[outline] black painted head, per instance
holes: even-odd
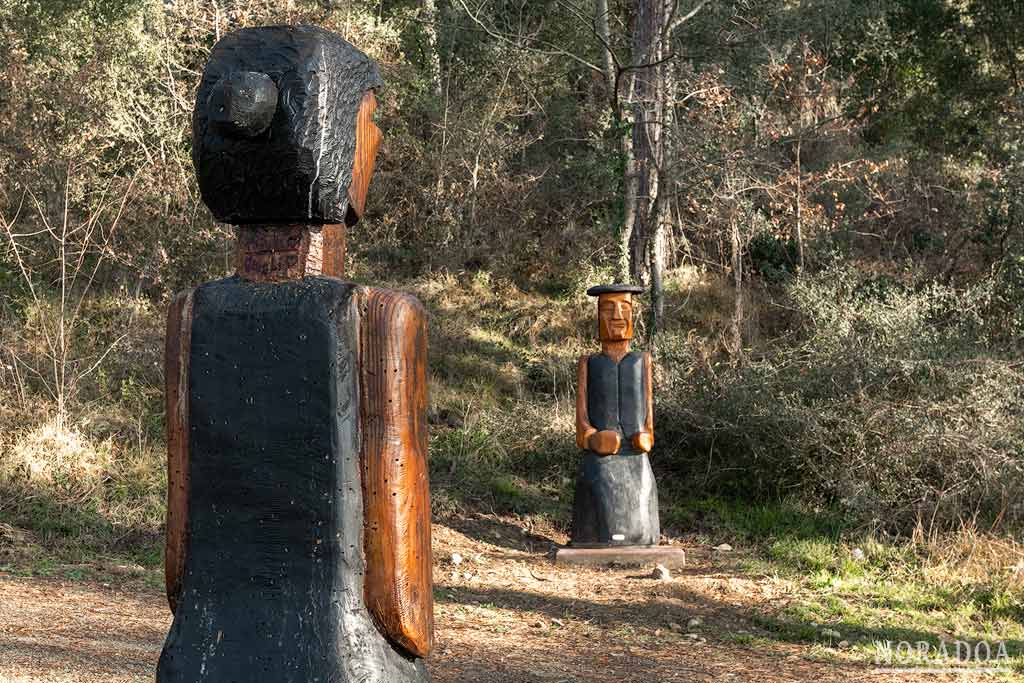
[[[225,36],[214,46],[199,88],[193,118],[193,158],[203,199],[219,221],[239,225],[246,224],[343,223],[346,217],[355,150],[357,113],[365,93],[383,84],[375,63],[340,36],[313,26],[276,26],[242,29]]]

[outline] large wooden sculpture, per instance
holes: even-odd
[[[361,217],[381,135],[372,120],[380,78],[374,63],[340,37],[314,27],[267,27],[231,33],[215,45],[199,88],[193,121],[193,157],[203,197],[217,219],[238,226],[237,274],[178,296],[169,311],[166,352],[169,466],[166,583],[174,620],[158,664],[157,683],[416,683],[429,680],[422,660],[431,648],[433,628],[429,497],[426,463],[426,329],[423,308],[409,295],[342,282],[345,229]]]
[[[601,353],[581,357],[577,368],[576,445],[584,450],[577,474],[570,548],[560,549],[556,555],[557,562],[586,564],[659,562],[677,565],[684,562],[682,550],[657,547],[660,536],[657,490],[648,455],[654,445],[652,368],[650,353],[629,351],[633,330],[633,295],[643,291],[639,286],[615,284],[591,287],[587,293],[598,298],[599,335],[602,346]]]

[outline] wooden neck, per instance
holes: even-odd
[[[630,340],[602,340],[602,353],[617,362],[621,361],[624,356],[628,354],[630,345]]]
[[[314,226],[295,224],[291,225],[265,225],[241,226],[237,227],[236,264],[236,274],[242,278],[254,282],[283,282],[297,280],[306,276],[323,275],[343,278],[346,241],[345,225],[334,225]]]

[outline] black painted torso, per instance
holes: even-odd
[[[590,356],[587,362],[587,405],[589,421],[597,430],[613,430],[619,432],[623,439],[623,451],[629,451],[629,439],[641,430],[646,421],[646,374],[644,370],[644,354],[640,352],[629,352],[618,363],[603,353]]]
[[[358,323],[352,304],[353,284],[319,277],[283,284],[255,284],[232,278],[202,286],[195,291],[189,375],[190,478],[187,550],[181,597],[159,666],[158,683],[238,682],[327,683],[422,681],[422,667],[397,655],[374,627],[363,604],[362,497],[359,469],[355,330]]]

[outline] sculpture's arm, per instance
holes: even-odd
[[[188,527],[189,451],[189,362],[192,316],[193,292],[189,291],[176,296],[168,310],[165,344],[165,389],[166,433],[168,452],[167,512],[165,550],[165,581],[167,597],[172,613],[175,611],[181,591],[181,583],[184,572]]]
[[[365,603],[383,635],[414,656],[425,657],[433,645],[433,606],[431,524],[427,460],[427,332],[425,312],[414,296],[370,287],[360,291],[360,362],[361,374],[360,411],[362,482],[364,501]]]
[[[632,439],[634,448],[647,453],[652,449],[654,441],[653,414],[654,410],[653,401],[653,383],[652,360],[649,352],[644,352],[643,356],[644,364],[644,398],[646,405],[646,417],[643,430],[634,435]]]
[[[576,418],[576,442],[578,447],[587,450],[590,436],[598,431],[589,422],[587,402],[587,388],[588,372],[587,368],[588,356],[584,355],[579,358],[577,371]]]

